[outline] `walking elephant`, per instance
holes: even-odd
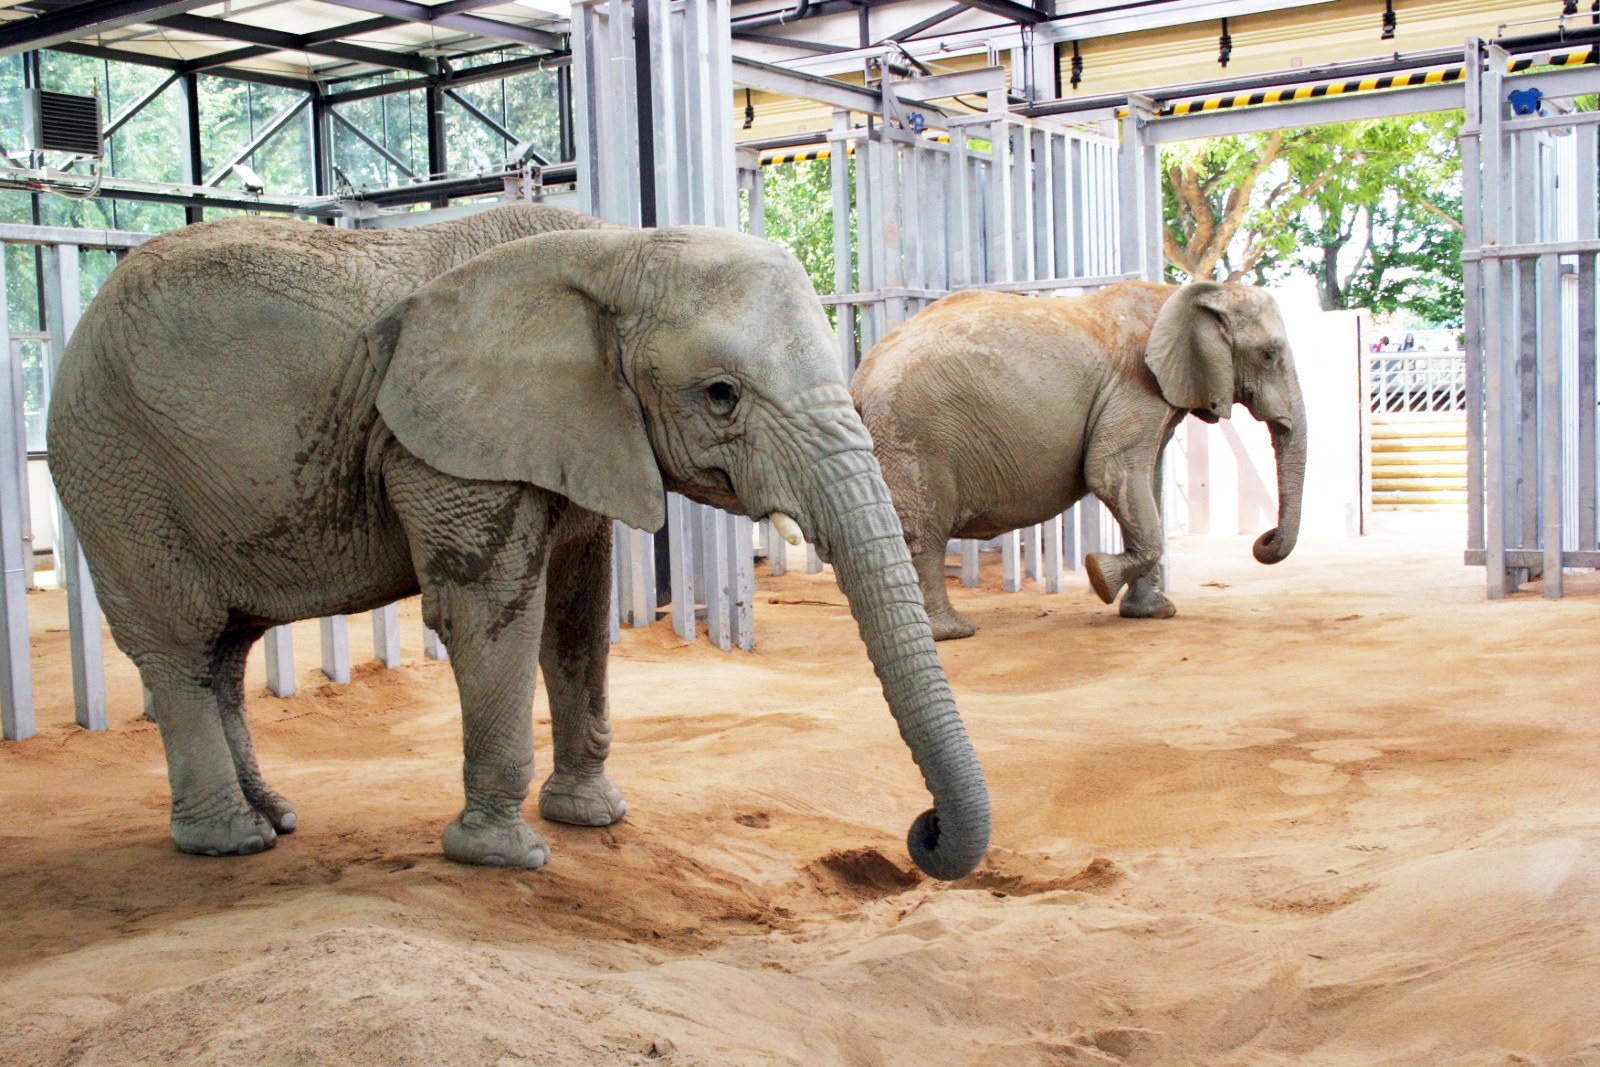
[[[1229,416],[1236,401],[1270,426],[1277,458],[1280,521],[1254,543],[1255,559],[1270,565],[1287,557],[1297,540],[1306,452],[1305,412],[1281,316],[1272,298],[1258,288],[1208,282],[1175,287],[1127,281],[1082,297],[1042,299],[972,290],[937,301],[887,335],[864,359],[852,383],[852,396],[870,432],[906,536],[936,640],[971,636],[976,627],[949,602],[944,575],[945,546],[950,537],[986,538],[1040,523],[1091,492],[1106,504],[1123,529],[1125,552],[1088,555],[1085,568],[1096,593],[1108,604],[1127,586],[1119,611],[1126,617],[1168,617],[1176,612],[1150,575],[1160,553],[1159,455],[1186,412],[1211,422]]]
[[[87,311],[64,356],[48,422],[53,476],[80,537],[112,633],[154,695],[172,791],[171,834],[182,851],[210,854],[257,852],[297,825],[294,808],[262,780],[246,720],[242,677],[247,649],[272,624],[369,609],[421,591],[425,621],[447,642],[463,708],[465,809],[443,833],[444,853],[459,862],[540,867],[549,849],[521,815],[533,771],[532,702],[536,664],[549,684],[555,764],[538,797],[541,815],[560,822],[600,826],[624,817],[624,798],[603,772],[611,737],[606,690],[612,516],[647,531],[664,524],[664,489],[802,531],[835,566],[897,722],[936,802],[913,826],[908,845],[919,867],[938,878],[960,877],[982,859],[989,830],[988,793],[939,663],[886,487],[840,372],[837,348],[815,292],[793,256],[759,239],[706,228],[626,230],[558,209],[520,204],[414,230],[348,231],[284,220],[234,219],[176,230],[126,256]]]

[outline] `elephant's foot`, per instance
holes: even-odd
[[[929,621],[935,641],[959,639],[973,636],[977,631],[977,627],[966,617],[952,610],[929,615]]]
[[[518,815],[511,820],[498,819],[483,812],[468,809],[456,818],[444,832],[442,844],[446,856],[458,863],[536,869],[548,863],[550,851],[544,839]]]
[[[1119,608],[1119,613],[1123,618],[1162,619],[1170,618],[1176,615],[1176,607],[1152,583],[1134,582],[1123,596]]]
[[[275,845],[277,834],[267,816],[249,807],[242,806],[223,814],[205,818],[172,816],[171,835],[179,850],[187,853],[206,855],[246,855],[263,851]]]
[[[261,783],[243,786],[245,796],[251,807],[268,820],[276,832],[280,834],[292,833],[297,826],[297,816],[291,804],[282,796]]]
[[[580,826],[604,826],[619,822],[627,813],[627,804],[618,788],[602,774],[586,776],[557,772],[551,775],[542,786],[539,799],[540,814],[544,819]]]
[[[1085,557],[1085,568],[1093,590],[1105,604],[1112,604],[1126,580],[1123,573],[1122,562],[1118,556],[1102,553],[1091,553]]]

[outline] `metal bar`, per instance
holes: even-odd
[[[165,79],[130,103],[104,126],[101,132],[102,141],[108,140],[129,121],[140,113],[150,103],[175,82],[179,79],[179,74],[175,71]]]
[[[401,159],[343,115],[334,106],[328,106],[328,113],[334,120],[347,129],[368,146],[408,177],[415,178],[415,173]]]
[[[24,495],[27,491],[25,445],[23,438],[23,399],[20,362],[12,345],[3,345],[6,365],[0,377],[0,740],[23,740],[35,735],[35,721],[25,580],[32,567],[31,551],[25,551],[25,531],[22,520]],[[0,255],[0,325],[9,322],[4,257]]]
[[[337,615],[320,618],[321,656],[321,669],[323,674],[337,684],[348,684],[350,680],[350,661],[348,619],[346,615]]]
[[[553,51],[563,49],[566,43],[561,36],[529,27],[506,23],[473,14],[440,12],[440,8],[448,9],[449,5],[430,6],[405,0],[326,0],[337,6],[361,10],[414,23],[438,25],[491,38],[529,44]]]
[[[326,102],[323,88],[319,86],[310,99],[312,110],[311,122],[312,142],[313,189],[317,196],[328,196],[333,190],[333,163],[332,152],[333,142],[329,107]]]
[[[188,14],[174,14],[167,17],[144,21],[178,31],[271,48],[280,51],[293,51],[326,56],[385,68],[403,70],[426,75],[433,73],[435,68],[430,61],[411,53],[374,48],[335,40],[318,40],[310,35],[300,35],[242,23]]]
[[[181,161],[184,184],[199,186],[204,169],[199,102],[198,74],[187,72],[181,75],[180,82],[183,92],[183,106],[180,112],[180,142],[183,153]],[[203,209],[195,206],[187,206],[185,212],[187,222],[195,223],[203,220]]]
[[[733,63],[733,81],[736,86],[758,89],[788,97],[819,102],[837,108],[872,115],[883,115],[884,107],[881,93],[858,85],[745,59],[736,59]],[[904,101],[900,109],[908,115],[920,114],[928,128],[946,129],[949,118],[937,108]]]
[[[1545,554],[1542,548],[1534,549],[1506,549],[1506,561],[1508,566],[1524,569],[1540,567],[1545,564]],[[1569,568],[1600,568],[1600,550],[1568,550],[1563,553],[1563,566]],[[1463,564],[1470,566],[1485,566],[1484,552],[1476,550],[1468,550],[1463,553]]]
[[[58,510],[56,551],[57,569],[64,572],[67,599],[75,721],[86,729],[98,731],[108,728],[107,700],[100,612],[93,584],[73,523],[63,508]],[[46,247],[44,259],[47,322],[52,334],[47,350],[46,380],[53,382],[66,346],[81,317],[80,274],[78,248],[70,243]]]
[[[1063,540],[1062,535],[1064,516],[1058,515],[1047,520],[1042,524],[1043,546],[1043,578],[1046,594],[1060,594],[1063,588],[1063,569],[1062,564]]]
[[[183,73],[196,71],[200,61],[187,61],[128,50],[109,48],[77,42],[64,42],[53,46],[49,50],[115,62],[123,62]],[[308,79],[268,73],[229,66],[208,70],[208,73],[233,80],[310,92],[315,83]]]
[[[1506,530],[1507,448],[1503,275],[1501,260],[1491,258],[1482,262],[1482,304],[1485,425],[1484,476],[1484,555],[1488,598],[1503,599],[1508,593]],[[1499,244],[1503,233],[1505,149],[1502,131],[1501,75],[1492,63],[1484,70],[1482,44],[1476,39],[1469,39],[1466,50],[1469,72],[1477,83],[1477,91],[1469,101],[1477,111],[1481,165],[1481,241],[1484,246]]]
[[[135,247],[155,238],[156,234],[120,230],[45,226],[15,223],[0,223],[0,242],[49,245],[63,243],[98,249],[125,249]]]
[[[1464,341],[1466,369],[1467,486],[1467,548],[1483,550],[1485,544],[1484,481],[1485,441],[1484,341],[1483,324],[1484,279],[1478,257],[1468,259],[1466,253],[1481,247],[1482,210],[1481,187],[1481,66],[1475,41],[1468,41],[1464,49],[1466,78],[1465,119],[1460,137],[1463,191],[1463,235]],[[1363,430],[1362,503],[1363,532],[1369,528],[1371,505],[1371,444],[1370,435],[1372,376],[1369,370],[1363,373]]]
[[[423,652],[426,659],[435,661],[448,662],[450,658],[448,650],[441,637],[436,631],[424,624],[423,633]]]
[[[730,602],[729,611],[732,644],[743,651],[753,651],[755,646],[753,607],[755,592],[752,547],[753,521],[747,516],[729,516],[730,538],[729,544]]]
[[[767,35],[748,30],[735,30],[730,34],[733,39],[784,47],[816,54],[835,54],[852,52],[856,50],[850,47],[796,39],[787,37]]]
[[[1516,475],[1519,523],[1513,525],[1518,532],[1516,548],[1536,548],[1539,544],[1540,500],[1539,367],[1539,295],[1537,261],[1524,259],[1516,262],[1518,332],[1515,377],[1517,384],[1517,455],[1520,462]],[[1512,147],[1515,195],[1509,199],[1513,212],[1513,225],[1517,239],[1524,243],[1537,239],[1539,220],[1537,210],[1544,198],[1536,193],[1537,153],[1533,137],[1507,135]]]
[[[1014,0],[964,0],[964,6],[994,14],[1020,25],[1031,26],[1046,20],[1048,16],[1045,12],[1036,7],[1019,3]]]
[[[1464,92],[1460,84],[1445,84],[1350,96],[1331,97],[1241,109],[1212,111],[1151,120],[1147,143],[1158,144],[1303,126],[1331,124],[1459,109],[1463,106]]]
[[[1564,543],[1563,504],[1563,435],[1561,335],[1561,297],[1559,256],[1553,254],[1540,258],[1539,298],[1542,312],[1540,336],[1540,423],[1542,442],[1542,511],[1541,515],[1544,558],[1543,593],[1548,598],[1561,598],[1564,590],[1562,555]]]
[[[961,3],[947,8],[912,25],[883,38],[879,43],[896,42],[903,42],[914,39],[918,35],[939,25],[955,17],[971,10],[969,4]]]
[[[296,688],[291,625],[285,624],[268,629],[263,637],[268,690],[274,695],[280,697],[289,697],[294,695]]]
[[[1503,259],[1532,259],[1548,253],[1567,254],[1580,254],[1600,251],[1600,239],[1589,238],[1563,241],[1525,241],[1509,243],[1494,247],[1486,247],[1475,250],[1469,260],[1480,261],[1494,258]],[[1469,259],[1464,251],[1463,259]]]
[[[1022,585],[1020,538],[1016,530],[1003,535],[999,538],[1002,561],[1002,589],[1007,592],[1020,592]]]
[[[444,113],[442,86],[430,83],[425,90],[426,135],[430,177],[442,175],[448,171],[447,131]],[[446,206],[448,199],[441,196],[431,202],[437,207]]]
[[[233,166],[242,162],[252,155],[264,145],[310,104],[312,97],[308,96],[287,107],[271,119],[263,129],[201,183],[206,186],[215,186],[223,177],[227,176]]]
[[[702,512],[705,587],[703,591],[706,609],[709,641],[724,652],[732,649],[732,637],[729,625],[730,587],[728,560],[730,550],[724,513],[715,508],[705,507]]]
[[[120,27],[154,20],[205,5],[209,0],[98,0],[0,25],[0,58],[30,50],[44,49],[79,38],[91,38]]]
[[[444,94],[455,101],[471,115],[511,144],[519,143],[520,139],[476,106],[452,89],[446,87]],[[531,157],[533,161],[541,165],[549,163],[548,159],[535,153]]]
[[[697,636],[696,607],[697,603],[693,549],[694,539],[690,524],[693,515],[692,506],[686,498],[670,492],[667,496],[667,511],[673,626],[675,633],[683,640],[693,642]]]
[[[963,587],[974,588],[980,584],[980,542],[974,539],[963,539],[959,541],[961,558],[961,583]]]
[[[402,663],[402,655],[399,631],[399,609],[397,603],[392,603],[371,611],[373,656],[390,669],[398,668]]]

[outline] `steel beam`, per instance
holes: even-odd
[[[1035,7],[1015,2],[1015,0],[962,0],[965,6],[997,15],[1010,21],[1023,25],[1031,26],[1044,21],[1048,18],[1046,13]]]
[[[213,187],[227,175],[233,166],[242,162],[256,152],[311,103],[311,97],[308,96],[286,108],[271,119],[261,131],[203,181],[204,186]]]
[[[993,66],[948,74],[892,82],[891,85],[897,98],[903,102],[921,102],[964,95],[982,95],[1006,89],[1006,74],[1004,66]]]
[[[173,72],[167,78],[132,102],[108,122],[101,132],[102,141],[108,140],[129,121],[135,117],[150,103],[180,78],[179,73]]]
[[[336,684],[348,684],[350,680],[350,660],[348,626],[348,619],[345,615],[326,616],[319,620],[321,643],[321,669],[323,674]]]
[[[371,612],[371,620],[373,640],[373,654],[386,668],[393,669],[402,665],[402,656],[399,632],[399,615],[397,603],[392,603]]]
[[[50,47],[79,38],[92,37],[123,26],[145,23],[203,6],[213,0],[92,0],[67,9],[0,24],[0,57]]]
[[[342,114],[334,107],[330,105],[327,110],[332,119],[350,131],[360,140],[379,154],[409,178],[416,178],[415,173],[396,155]]]
[[[971,6],[965,3],[958,3],[884,38],[880,43],[903,42],[915,39],[918,35],[943,23],[957,16],[972,11]]]
[[[446,88],[444,94],[456,102],[473,117],[510,143],[514,145],[520,142],[519,138],[472,103],[453,90]],[[542,165],[550,161],[535,153],[532,161]]]
[[[263,637],[268,690],[274,695],[280,697],[289,697],[294,695],[296,688],[293,655],[292,630],[289,623],[268,629]]]
[[[0,407],[0,740],[23,740],[35,734],[35,722],[26,596],[32,561],[25,549],[28,531],[23,528],[24,495],[27,491],[25,447],[23,441],[23,402],[20,365],[9,343],[0,346]],[[0,255],[0,323],[8,322],[4,257]]]
[[[100,732],[108,728],[107,700],[100,612],[93,584],[71,517],[58,505],[56,566],[64,575],[67,598],[72,681],[75,719],[81,727]],[[81,316],[79,246],[68,243],[45,248],[46,318],[51,335],[45,373],[53,382],[65,348]]]
[[[884,103],[880,92],[833,79],[798,72],[768,64],[736,58],[732,64],[735,86],[754,88],[784,96],[821,102],[835,108],[875,115],[884,114]],[[901,109],[909,115],[920,114],[929,128],[947,129],[948,117],[939,109],[906,102]]]
[[[230,66],[212,67],[203,60],[188,61],[129,50],[106,47],[78,42],[63,42],[53,46],[50,50],[81,56],[181,72],[206,69],[209,74],[234,80],[310,92],[315,83],[309,79],[244,69]]]
[[[414,23],[438,25],[487,37],[531,45],[552,51],[565,50],[566,42],[562,36],[525,26],[511,24],[467,13],[451,4],[443,4],[433,7],[410,0],[326,0],[337,6],[365,11]]]
[[[1303,126],[1330,124],[1460,109],[1464,106],[1465,93],[1461,83],[1416,87],[1400,90],[1324,98],[1286,103],[1152,119],[1145,131],[1145,143],[1158,144]]]
[[[166,28],[285,51],[303,52],[423,74],[432,74],[436,68],[433,61],[408,53],[391,51],[334,40],[319,40],[315,34],[301,35],[220,19],[184,14],[178,14],[153,20],[153,24]]]

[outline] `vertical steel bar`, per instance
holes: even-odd
[[[1597,379],[1596,312],[1597,299],[1596,254],[1589,253],[1578,256],[1577,331],[1577,409],[1578,548],[1581,552],[1597,548],[1597,503],[1596,496],[1597,438]],[[1597,235],[1597,172],[1600,168],[1595,125],[1586,125],[1576,130],[1578,160],[1576,169],[1577,235],[1578,239],[1594,239]]]
[[[423,652],[426,659],[435,661],[448,662],[450,658],[448,650],[440,635],[428,626],[424,625],[423,634]]]
[[[732,650],[732,638],[729,625],[729,610],[731,598],[728,561],[729,551],[725,513],[715,508],[705,507],[702,511],[706,584],[704,592],[707,616],[708,636],[712,644],[725,651]]]
[[[1563,456],[1563,412],[1561,400],[1562,384],[1560,256],[1548,253],[1539,257],[1539,296],[1542,314],[1540,345],[1540,405],[1543,478],[1541,512],[1544,564],[1543,594],[1549,598],[1560,598],[1564,593]]]
[[[75,719],[80,726],[96,731],[108,728],[108,718],[101,617],[94,586],[71,519],[57,503],[57,526],[55,548],[57,571],[64,574],[67,599]],[[77,326],[81,313],[79,246],[68,244],[47,246],[44,256],[47,325],[51,334],[43,370],[45,383],[53,383],[68,341]]]
[[[730,573],[730,627],[732,644],[744,651],[753,651],[755,646],[753,622],[753,607],[755,592],[752,541],[753,524],[749,517],[729,515],[728,522],[730,535],[728,568]]]
[[[1514,262],[1518,282],[1516,302],[1519,329],[1518,334],[1516,374],[1517,387],[1518,513],[1518,549],[1538,550],[1542,486],[1539,477],[1539,295],[1537,263],[1533,258],[1519,258]],[[1538,165],[1538,145],[1533,135],[1513,133],[1511,137],[1516,195],[1510,198],[1514,213],[1514,239],[1519,243],[1534,243],[1540,236],[1538,211],[1545,199],[1537,183],[1542,170]]]
[[[280,697],[294,696],[296,686],[291,628],[288,623],[268,629],[263,638],[268,689],[274,695]]]
[[[0,739],[22,740],[35,735],[35,721],[24,567],[32,568],[31,551],[24,559],[23,498],[27,491],[25,449],[19,449],[23,416],[20,361],[9,343],[3,347],[7,364],[0,378]],[[0,326],[9,326],[4,258],[0,254]]]
[[[1041,576],[1041,529],[1039,525],[1033,525],[1020,530],[1023,552],[1024,568],[1023,573],[1028,580],[1038,581]]]
[[[1485,415],[1483,520],[1487,596],[1492,599],[1503,599],[1509,591],[1506,558],[1508,442],[1504,322],[1505,300],[1505,264],[1496,255],[1480,260],[1482,325],[1481,361],[1484,380],[1484,411]],[[1468,97],[1468,108],[1477,108],[1480,158],[1481,250],[1496,252],[1503,239],[1505,151],[1502,123],[1500,64],[1492,52],[1487,64],[1479,41],[1470,39],[1465,52],[1469,87],[1476,84],[1478,91]],[[1476,210],[1476,205],[1468,201],[1467,210]]]
[[[373,655],[387,668],[393,669],[401,666],[402,658],[399,628],[399,607],[397,603],[392,603],[371,611]]]
[[[675,493],[669,493],[667,497],[667,509],[673,625],[674,632],[684,641],[693,641],[696,636],[696,590],[692,532],[689,528],[691,505],[687,499]]]
[[[999,540],[1002,557],[1002,589],[1007,592],[1020,592],[1022,585],[1020,538],[1017,531],[1012,531],[1001,536]]]
[[[959,540],[961,559],[961,583],[963,587],[972,588],[977,587],[980,583],[980,542],[971,538]]]
[[[321,617],[319,621],[321,644],[321,670],[326,677],[338,684],[348,684],[350,680],[350,655],[347,617],[343,615]]]
[[[1043,537],[1043,559],[1045,592],[1049,594],[1060,594],[1063,586],[1062,552],[1063,548],[1062,532],[1063,517],[1058,515],[1045,521],[1042,527]]]

